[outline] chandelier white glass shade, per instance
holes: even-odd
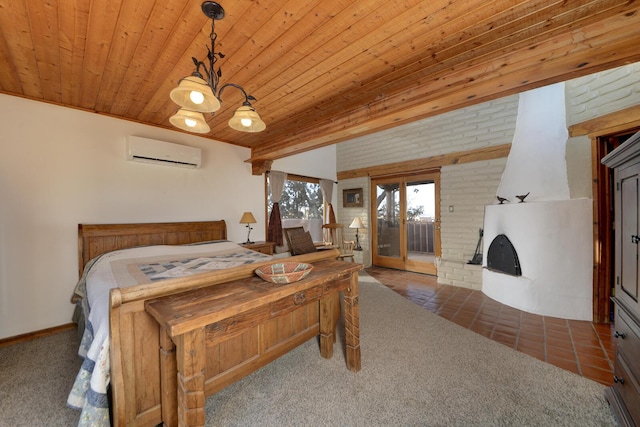
[[[202,113],[191,111],[182,108],[169,119],[171,124],[183,130],[196,133],[208,133],[210,129]]]
[[[229,120],[228,125],[235,130],[246,132],[258,132],[263,131],[266,127],[265,123],[260,118],[258,114],[252,106],[244,104],[236,110],[232,118]]]
[[[223,70],[214,67],[218,58],[224,58],[223,54],[215,51],[215,41],[217,37],[215,30],[215,21],[224,18],[224,9],[216,2],[207,1],[202,4],[202,12],[211,19],[212,24],[210,38],[212,47],[208,47],[207,64],[192,57],[196,69],[192,74],[180,80],[178,86],[170,92],[170,98],[181,107],[170,119],[171,124],[185,131],[199,133],[208,133],[210,129],[203,113],[209,113],[213,116],[221,107],[220,99],[225,88],[233,87],[241,91],[245,99],[228,123],[231,128],[244,132],[259,132],[265,129],[266,125],[251,104],[256,98],[248,94],[241,86],[231,83],[226,84],[219,87],[219,81]],[[201,72],[202,68],[204,76]]]
[[[191,111],[202,112],[214,112],[221,108],[221,103],[213,93],[212,89],[204,79],[195,75],[191,75],[182,79],[177,87],[170,92],[170,97],[174,102],[182,107]]]

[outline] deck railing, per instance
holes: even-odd
[[[407,221],[407,248],[408,252],[427,254],[435,254],[434,233],[434,224],[433,219],[419,221]],[[399,256],[399,240],[398,233],[399,225],[391,226],[386,225],[382,219],[378,219],[379,247],[378,249],[380,254],[390,256]]]
[[[407,221],[407,248],[408,252],[414,252],[432,254],[435,252],[434,241],[434,222],[431,220],[427,221]]]

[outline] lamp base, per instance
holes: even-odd
[[[354,251],[361,251],[363,250],[359,242],[358,230],[357,229],[356,236],[356,246],[354,247]]]
[[[246,224],[246,226],[248,230],[247,237],[247,241],[243,244],[247,245],[248,244],[253,244],[254,242],[250,240],[250,233],[252,229],[253,228],[249,225],[251,224]]]

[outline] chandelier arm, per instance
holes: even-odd
[[[230,86],[235,88],[241,91],[245,98],[243,105],[251,106],[250,101],[251,100],[256,102],[256,98],[251,95],[248,95],[247,93],[241,86],[234,83],[227,83],[221,87],[219,93],[218,92],[218,96],[220,99],[225,88]]]
[[[192,74],[193,76],[197,76],[198,77],[203,78],[202,74],[200,71],[201,66],[203,68],[206,75],[208,76],[208,71],[206,66],[204,62],[198,60],[194,57],[192,57],[193,62],[196,67],[196,69]]]

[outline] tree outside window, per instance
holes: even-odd
[[[322,241],[322,228],[324,208],[324,203],[321,190],[318,179],[308,178],[309,181],[305,180],[299,180],[292,177],[288,176],[279,205],[283,229],[298,226],[303,226],[306,230],[310,232],[314,241]],[[271,212],[272,204],[270,189],[268,185],[268,211]],[[317,182],[309,182],[313,180]]]

